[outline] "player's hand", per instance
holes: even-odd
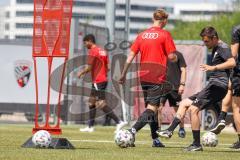
[[[119,84],[124,84],[126,79],[126,76],[121,76],[118,81]]]
[[[84,74],[81,72],[80,71],[77,75],[77,76],[80,80],[81,76],[82,78]]]
[[[183,94],[184,90],[185,87],[182,85],[180,85],[178,90],[178,94],[181,95]]]
[[[202,70],[203,71],[212,71],[216,70],[216,66],[212,66],[204,64],[201,64],[200,67]]]

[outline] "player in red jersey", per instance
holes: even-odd
[[[92,82],[92,89],[91,94],[89,100],[89,120],[88,127],[81,129],[80,130],[80,131],[85,132],[93,132],[94,130],[93,126],[94,126],[95,119],[96,113],[96,108],[99,108],[115,121],[117,125],[116,128],[116,132],[128,123],[119,120],[119,119],[114,113],[111,108],[107,106],[105,95],[105,90],[107,86],[107,74],[109,70],[108,65],[108,57],[107,52],[95,44],[95,39],[94,35],[90,34],[85,36],[83,40],[84,42],[85,47],[89,48],[87,64],[88,63],[87,67],[78,73],[78,77],[80,78],[84,75],[89,72],[91,72]]]
[[[139,34],[134,42],[131,47],[131,51],[127,59],[119,81],[120,85],[125,82],[127,71],[135,56],[139,53],[141,54],[140,65],[140,80],[144,95],[146,109],[140,116],[137,121],[129,131],[135,136],[136,133],[148,123],[150,124],[153,143],[152,147],[165,147],[160,141],[156,132],[158,128],[157,112],[160,102],[160,98],[163,93],[164,84],[166,79],[166,71],[167,59],[172,61],[176,61],[177,57],[175,54],[176,48],[170,33],[163,29],[167,23],[168,18],[168,14],[162,9],[157,9],[153,14],[153,26]]]

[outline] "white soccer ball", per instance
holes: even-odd
[[[216,147],[218,143],[218,139],[216,134],[212,132],[207,132],[203,134],[202,139],[202,143],[204,146],[211,147]]]
[[[123,129],[121,130],[119,130],[116,134],[114,138],[115,139],[115,143],[120,147],[122,148],[126,148],[130,146],[130,145],[134,143],[134,139],[133,135],[127,130]]]
[[[45,148],[49,147],[49,146],[51,142],[51,135],[48,131],[44,130],[40,130],[38,131],[33,135],[32,140],[33,144],[37,147]]]

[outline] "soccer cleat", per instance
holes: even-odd
[[[209,131],[215,133],[216,135],[221,133],[221,132],[225,127],[226,126],[225,122],[226,124],[225,120],[220,120],[216,126],[212,129]]]
[[[186,134],[185,129],[184,128],[180,128],[178,132],[178,136],[181,138],[185,138]]]
[[[231,147],[230,145],[230,148],[235,149],[240,149],[240,141],[238,141],[234,143],[233,143]]]
[[[203,151],[202,145],[190,144],[192,145],[190,145],[183,150],[185,151]]]
[[[159,137],[167,138],[171,138],[171,137],[173,134],[174,133],[168,130],[163,130],[165,131],[159,131],[155,132],[157,133]]]
[[[90,132],[90,133],[94,131],[94,127],[87,127],[83,128],[80,128],[80,131],[83,132]]]
[[[165,145],[161,143],[159,139],[154,139],[153,142],[152,147],[165,147]]]
[[[116,128],[115,133],[116,133],[121,129],[129,123],[122,121],[120,121],[116,126]]]

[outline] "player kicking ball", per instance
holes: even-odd
[[[177,112],[169,128],[163,131],[158,131],[157,133],[160,137],[171,138],[175,129],[179,124],[181,122],[181,118],[185,116],[187,110],[189,110],[191,115],[191,123],[193,139],[193,143],[183,150],[188,151],[201,151],[203,150],[202,146],[200,142],[200,119],[198,115],[200,111],[204,109],[208,106],[215,103],[220,101],[226,96],[228,89],[228,83],[230,75],[230,71],[236,64],[235,60],[232,56],[231,51],[227,44],[223,42],[219,39],[217,31],[212,27],[206,27],[202,29],[200,35],[204,43],[208,49],[212,49],[212,60],[210,65],[204,64],[200,65],[200,68],[204,71],[209,71],[211,72],[208,85],[201,91],[194,95],[188,98],[181,101]]]

